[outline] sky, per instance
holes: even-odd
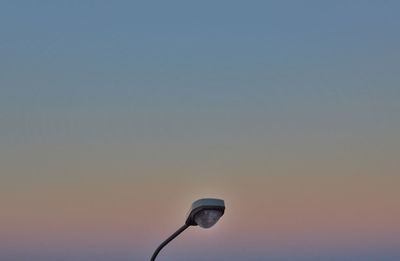
[[[169,261],[239,260],[310,261],[322,260],[361,261],[396,261],[400,259],[400,30],[399,1],[388,1],[57,1],[5,1],[0,1],[0,261],[108,261],[147,260],[160,243],[182,225],[191,203],[198,198],[215,197],[225,199],[226,212],[220,221],[210,230],[191,227],[164,249],[157,259]]]

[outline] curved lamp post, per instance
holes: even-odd
[[[151,261],[154,261],[161,249],[185,230],[190,226],[194,226],[198,225],[203,228],[209,228],[213,226],[221,218],[224,213],[225,209],[224,201],[220,199],[208,198],[200,199],[192,203],[192,205],[187,215],[186,221],[184,225],[168,238],[156,249],[151,258]]]

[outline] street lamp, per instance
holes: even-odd
[[[205,199],[200,199],[192,203],[191,207],[187,215],[186,221],[184,225],[162,243],[160,245],[155,251],[151,257],[151,261],[154,261],[161,249],[185,230],[190,226],[194,226],[198,225],[203,228],[209,228],[216,224],[219,219],[221,218],[224,213],[225,209],[224,201],[220,199],[208,198],[203,198]]]

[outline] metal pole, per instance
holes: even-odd
[[[161,243],[157,249],[156,249],[151,258],[150,261],[154,261],[157,256],[163,247],[166,245],[175,238],[181,233],[189,227],[189,225],[185,224],[163,242]]]

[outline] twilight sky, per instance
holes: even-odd
[[[241,260],[308,261],[326,260],[355,261],[398,261],[400,255],[400,1],[48,1],[6,1],[0,3],[0,261],[110,261],[147,260],[159,243],[183,224],[185,215],[192,201],[202,197],[219,197],[226,200],[226,214],[216,226],[209,230],[191,228],[165,248],[158,259],[169,261]]]

